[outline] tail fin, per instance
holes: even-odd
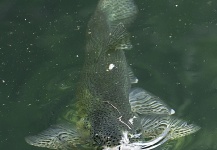
[[[135,18],[137,12],[137,8],[134,4],[133,0],[120,0],[122,1],[114,0],[100,0],[94,14],[91,18],[88,24],[87,37],[87,51],[91,58],[95,57],[97,59],[99,58],[101,54],[110,50],[114,50],[119,49],[123,50],[127,49],[131,49],[132,46],[129,39],[129,35],[127,31],[126,30],[130,25]]]
[[[52,126],[46,130],[39,134],[34,136],[29,136],[25,138],[26,142],[29,144],[34,146],[47,148],[52,149],[60,149],[65,150],[70,149],[74,147],[76,147],[76,145],[80,143],[80,139],[79,135],[75,129],[68,125],[59,124],[61,125],[56,125]]]
[[[107,17],[107,23],[111,26],[115,26],[121,22],[126,26],[130,25],[135,18],[135,17],[137,13],[137,9],[136,5],[135,5],[133,0],[120,0],[122,1],[114,0],[101,0],[98,5],[98,9],[102,10],[106,15]]]

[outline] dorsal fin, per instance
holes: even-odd
[[[128,37],[129,35],[124,26],[123,23],[119,23],[110,33],[108,33],[104,40],[105,40],[105,42],[100,49],[98,53],[98,55],[96,59],[96,62],[101,56],[102,55],[106,53],[110,53],[114,52],[120,48],[121,48],[121,44],[126,42],[124,42]]]

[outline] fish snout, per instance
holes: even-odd
[[[122,136],[118,134],[120,133],[108,134],[110,133],[104,134],[101,133],[93,135],[93,139],[96,144],[100,146],[105,146],[109,147],[119,145],[120,143],[121,137]]]
[[[92,137],[94,141],[95,144],[101,146],[105,146],[109,147],[119,145],[120,143],[120,141],[122,137],[120,130],[119,131],[118,126],[114,126],[114,124],[102,124],[99,126],[95,126],[95,128],[93,128]]]

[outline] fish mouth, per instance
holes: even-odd
[[[92,138],[94,142],[95,145],[101,146],[105,146],[109,147],[116,146],[120,144],[121,136],[122,136],[121,131],[118,124],[115,124],[115,122],[109,121],[111,123],[107,123],[108,119],[106,122],[100,122],[100,124],[95,124],[93,130],[92,134]]]
[[[119,135],[120,136],[116,135],[107,135],[99,134],[95,134],[93,138],[94,141],[96,145],[100,146],[113,147],[119,145],[120,143],[121,136]]]
[[[105,146],[110,147],[119,145],[122,138],[122,132],[125,130],[131,130],[131,126],[128,122],[129,119],[125,119],[127,118],[126,116],[122,116],[121,112],[113,105],[109,105],[108,107],[102,110],[103,109],[97,109],[92,112],[91,113],[89,116],[90,117],[91,133],[91,138],[92,138],[95,145],[101,146]]]
[[[149,141],[142,141],[134,142],[130,143],[130,142],[128,131],[123,131],[122,135],[122,139],[120,141],[119,145],[117,146],[112,147],[106,146],[103,147],[103,150],[134,150],[142,150],[140,149],[150,150],[154,149],[159,146],[163,144],[169,140],[168,136],[170,131],[170,128],[168,127],[157,137]],[[135,135],[130,135],[130,136],[134,136]]]

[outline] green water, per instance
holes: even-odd
[[[25,0],[1,0],[0,3],[0,150],[41,150],[25,143],[24,138],[26,135],[33,134],[45,129],[50,125],[54,123],[58,115],[67,105],[69,101],[73,100],[75,87],[84,58],[85,40],[86,25],[97,4],[97,0],[33,0],[29,1]],[[143,88],[162,98],[166,103],[176,110],[176,115],[181,118],[197,124],[203,128],[195,134],[179,140],[174,149],[191,150],[213,150],[217,149],[216,139],[217,135],[217,46],[217,1],[189,0],[168,0],[162,1],[158,0],[134,0],[139,8],[139,14],[131,30],[134,49],[126,52],[127,58],[139,80],[138,86]]]

